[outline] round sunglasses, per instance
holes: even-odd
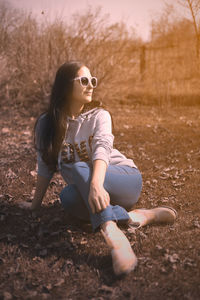
[[[79,76],[81,77],[77,77],[72,80],[79,80],[80,83],[82,87],[87,87],[89,84],[90,82],[90,86],[91,84],[92,88],[96,88],[97,86],[97,79],[98,78],[94,77],[89,78],[85,76]]]

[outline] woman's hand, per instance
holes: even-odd
[[[90,207],[91,207],[92,213],[98,213],[106,208],[110,203],[110,198],[109,194],[104,188],[102,185],[91,183],[90,188],[90,190],[88,200]]]

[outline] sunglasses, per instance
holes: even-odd
[[[97,86],[97,79],[98,78],[94,77],[89,78],[85,76],[80,76],[82,77],[77,77],[72,80],[79,80],[80,83],[82,87],[87,87],[89,84],[90,82],[90,86],[91,84],[92,88],[96,88]]]

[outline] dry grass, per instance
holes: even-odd
[[[44,98],[49,95],[51,85],[58,67],[67,60],[76,59],[84,61],[91,69],[94,75],[98,76],[100,85],[97,94],[104,98],[110,95],[115,96],[120,94],[122,85],[118,85],[119,76],[125,69],[128,63],[129,58],[126,54],[131,43],[135,45],[139,42],[131,36],[123,23],[119,23],[108,25],[106,17],[102,15],[100,8],[93,11],[90,9],[81,15],[75,15],[70,24],[58,19],[51,23],[45,22],[40,24],[30,15],[21,15],[16,25],[7,31],[7,26],[4,30],[5,39],[2,38],[1,56],[5,58],[5,62],[8,72],[2,75],[1,95],[3,96],[7,89],[7,98],[17,100],[21,102],[29,101]],[[4,7],[5,15],[4,19],[12,15],[9,8]],[[1,19],[0,26],[4,27],[4,20]],[[123,75],[123,80],[126,80],[129,74]]]
[[[134,34],[130,34],[124,23],[109,24],[107,16],[103,15],[100,8],[93,10],[89,9],[81,14],[74,15],[70,23],[66,23],[62,19],[58,19],[51,23],[47,21],[40,23],[30,15],[26,15],[18,11],[14,11],[9,6],[0,6],[0,30],[1,34],[0,41],[0,65],[1,69],[0,82],[0,94],[2,99],[6,97],[7,101],[31,105],[35,102],[44,102],[48,98],[56,70],[65,61],[75,59],[84,61],[90,68],[93,74],[99,78],[99,87],[95,92],[95,96],[106,102],[108,101],[114,103],[118,100],[122,103],[136,102],[144,104],[158,104],[162,106],[177,104],[199,104],[199,64],[195,57],[195,39],[193,35],[187,36],[176,34],[173,40],[166,37],[153,41],[146,45],[144,75],[142,80],[141,71],[141,41]]]

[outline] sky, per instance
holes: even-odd
[[[32,11],[33,15],[40,17],[42,17],[41,11],[44,11],[44,13],[48,18],[52,20],[56,16],[60,16],[63,18],[69,19],[72,14],[76,12],[83,12],[89,5],[93,8],[101,5],[103,14],[109,13],[110,17],[110,22],[125,21],[127,28],[134,27],[137,35],[141,37],[146,42],[150,36],[150,28],[151,20],[160,14],[163,10],[165,1],[163,0],[6,0],[11,3],[14,7],[22,9],[26,11]]]

